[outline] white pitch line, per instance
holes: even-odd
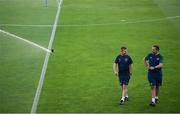
[[[180,18],[180,16],[169,16],[171,17],[166,17],[167,19],[171,19]]]
[[[60,1],[58,0],[57,1],[58,6],[60,3]]]
[[[113,23],[100,23],[84,24],[68,24],[70,25],[66,24],[62,25],[56,25],[59,27],[79,27],[83,26],[81,27],[86,26],[106,26],[115,25],[130,24],[146,23],[156,22],[166,20],[172,20],[178,18],[180,18],[180,16],[169,16],[171,17],[159,18],[155,19],[141,20],[128,21],[126,20],[121,20],[121,22]],[[33,25],[23,24],[25,25],[21,24],[0,24],[0,26],[4,26],[17,27],[51,27],[54,25],[42,25],[44,24],[39,25],[31,24]]]
[[[0,29],[0,32],[7,35],[17,39],[25,42],[32,45],[37,47],[43,50],[44,51],[49,52],[47,53],[51,53],[52,52],[48,49],[33,42],[18,36],[14,34],[8,32]]]
[[[46,53],[46,55],[42,70],[40,77],[40,78],[36,92],[33,103],[31,111],[31,114],[35,114],[36,113],[39,100],[40,97],[43,84],[43,82],[44,80],[47,67],[50,55],[49,53]],[[61,7],[63,0],[60,0],[60,1],[57,11],[55,20],[52,31],[49,43],[48,49],[51,49],[52,47],[52,46],[54,39],[57,26],[60,15]]]
[[[53,25],[39,24],[0,24],[0,26],[4,26],[15,27],[53,27]]]
[[[107,26],[116,25],[131,24],[146,23],[156,22],[166,20],[170,20],[178,18],[180,18],[180,16],[171,16],[173,17],[169,17],[154,19],[144,20],[130,21],[129,22],[127,21],[115,23],[103,23],[89,24],[76,24],[72,25],[74,24],[68,25],[61,25],[59,26],[66,27],[75,27],[90,26]]]

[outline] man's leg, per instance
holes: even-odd
[[[159,100],[158,94],[159,95],[160,86],[162,85],[162,74],[158,74],[160,75],[157,74],[157,76],[158,78],[156,84],[157,82],[156,87],[156,93],[155,100],[157,104]]]
[[[156,86],[156,90],[155,101],[157,104],[159,97],[158,99],[159,90],[159,86]]]
[[[125,89],[125,101],[128,101],[128,85],[124,85],[126,86]]]
[[[127,77],[126,82],[126,92],[125,97],[125,101],[128,101],[128,85],[130,78],[130,77],[131,76]]]
[[[150,104],[148,105],[152,106],[155,106],[155,102],[156,90],[156,81],[154,77],[154,74],[148,73],[148,80],[150,84],[151,88],[151,97],[152,99]]]
[[[126,97],[127,93],[127,85],[123,85],[123,89],[124,93],[123,91],[123,96]]]
[[[125,99],[126,91],[127,86],[124,84],[122,86],[122,97],[120,103],[121,105],[124,104]]]
[[[151,88],[151,92],[152,100],[150,104],[151,106],[155,106],[155,102],[156,90],[156,86],[152,85]]]

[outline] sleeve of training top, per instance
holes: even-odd
[[[145,58],[146,61],[148,61],[149,57],[149,53]]]
[[[133,62],[130,56],[129,58],[129,62],[127,63],[132,64],[133,64]]]
[[[160,56],[160,62],[158,63],[163,63],[163,56]]]
[[[115,63],[118,64],[119,60],[118,61],[119,56],[117,56],[115,60]]]

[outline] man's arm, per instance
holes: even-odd
[[[157,68],[162,68],[163,66],[163,64],[161,63],[158,65],[154,67],[150,67],[148,62],[149,61],[144,58],[144,63],[147,68],[151,70],[153,70]]]
[[[113,70],[115,75],[117,76],[118,74],[118,69],[117,71],[118,64],[114,63],[113,66]]]
[[[149,67],[150,70],[159,69],[157,68],[162,68],[163,64],[161,62],[160,64],[154,67]]]
[[[162,68],[163,66],[163,64],[161,63],[158,65],[154,67],[157,68]]]
[[[130,64],[129,67],[129,71],[131,77],[132,75],[133,64]]]
[[[160,63],[156,66],[154,67],[156,68],[159,69],[157,68],[162,68],[163,66],[163,58],[164,57],[160,56]]]
[[[149,67],[148,59],[147,61],[145,57],[144,59],[144,63],[148,70],[150,66]]]

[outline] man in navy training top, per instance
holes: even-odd
[[[119,77],[119,79],[122,89],[122,97],[120,101],[120,105],[122,105],[126,102],[124,101],[128,101],[128,85],[130,78],[132,75],[132,64],[133,62],[131,58],[127,53],[127,48],[125,47],[121,47],[121,50],[120,55],[117,56],[113,65],[113,70],[115,75]]]
[[[159,88],[162,84],[162,71],[163,61],[163,57],[159,52],[160,49],[158,45],[154,45],[153,47],[152,45],[152,52],[145,57],[144,62],[144,63],[148,70],[148,78],[151,88],[151,92],[152,100],[150,104],[150,106],[155,106],[158,102],[158,98]]]

